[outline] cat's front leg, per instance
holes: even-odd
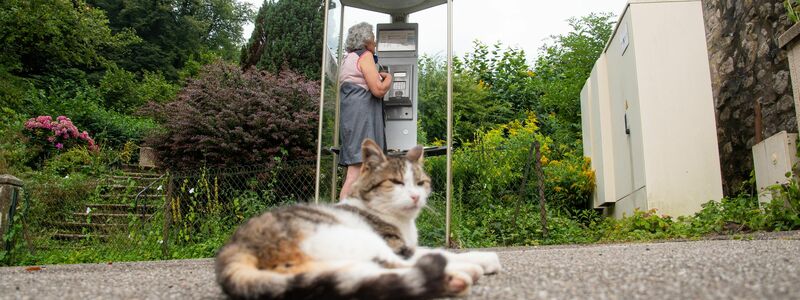
[[[481,273],[486,275],[493,274],[500,272],[502,268],[498,256],[495,252],[472,252],[456,253],[441,249],[423,248],[421,247],[416,249],[412,261],[426,254],[433,253],[441,254],[450,261],[462,263],[475,264],[481,267],[482,271]]]

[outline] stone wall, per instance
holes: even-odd
[[[704,11],[713,89],[716,112],[724,194],[729,195],[737,192],[742,182],[750,178],[750,173],[753,168],[751,149],[759,137],[763,139],[783,130],[797,133],[797,128],[786,52],[778,47],[777,38],[792,25],[786,18],[782,0],[763,1],[745,0],[702,0]],[[760,119],[757,113],[760,105]]]

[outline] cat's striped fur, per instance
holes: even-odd
[[[226,294],[234,299],[427,299],[436,297],[465,295],[474,281],[484,274],[498,272],[500,265],[496,254],[475,252],[456,254],[442,250],[417,248],[417,233],[414,221],[430,193],[430,180],[422,168],[422,148],[416,146],[404,157],[386,157],[374,142],[367,140],[362,147],[363,162],[361,176],[354,182],[352,195],[337,205],[320,206],[298,205],[279,208],[250,219],[238,229],[231,239],[217,254],[216,263],[217,280]]]

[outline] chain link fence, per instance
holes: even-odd
[[[276,206],[302,202],[314,203],[316,160],[288,161],[275,160],[271,165],[227,168],[204,168],[174,172],[136,169],[82,178],[61,178],[35,179],[27,184],[31,209],[26,214],[18,250],[31,261],[48,261],[47,255],[64,255],[64,249],[76,258],[66,261],[51,257],[54,262],[90,262],[109,253],[116,253],[126,260],[203,257],[210,257],[246,219]],[[453,164],[451,238],[450,247],[466,247],[487,246],[469,241],[497,237],[496,245],[508,245],[524,243],[526,236],[547,234],[542,230],[534,228],[545,215],[539,211],[539,202],[546,190],[548,198],[553,198],[554,178],[545,179],[539,162],[548,160],[536,157],[533,144],[499,149],[460,149],[454,153]],[[426,170],[431,177],[433,192],[418,220],[421,245],[445,246],[446,216],[446,156],[425,157]],[[320,203],[336,202],[345,170],[335,165],[331,154],[321,159]]]

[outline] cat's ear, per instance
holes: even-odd
[[[417,145],[409,150],[406,155],[407,159],[413,162],[416,162],[421,164],[423,161],[423,148],[421,145]]]
[[[385,161],[386,159],[380,146],[377,145],[373,140],[369,139],[365,139],[362,145],[362,156],[364,167],[371,167],[376,166]]]

